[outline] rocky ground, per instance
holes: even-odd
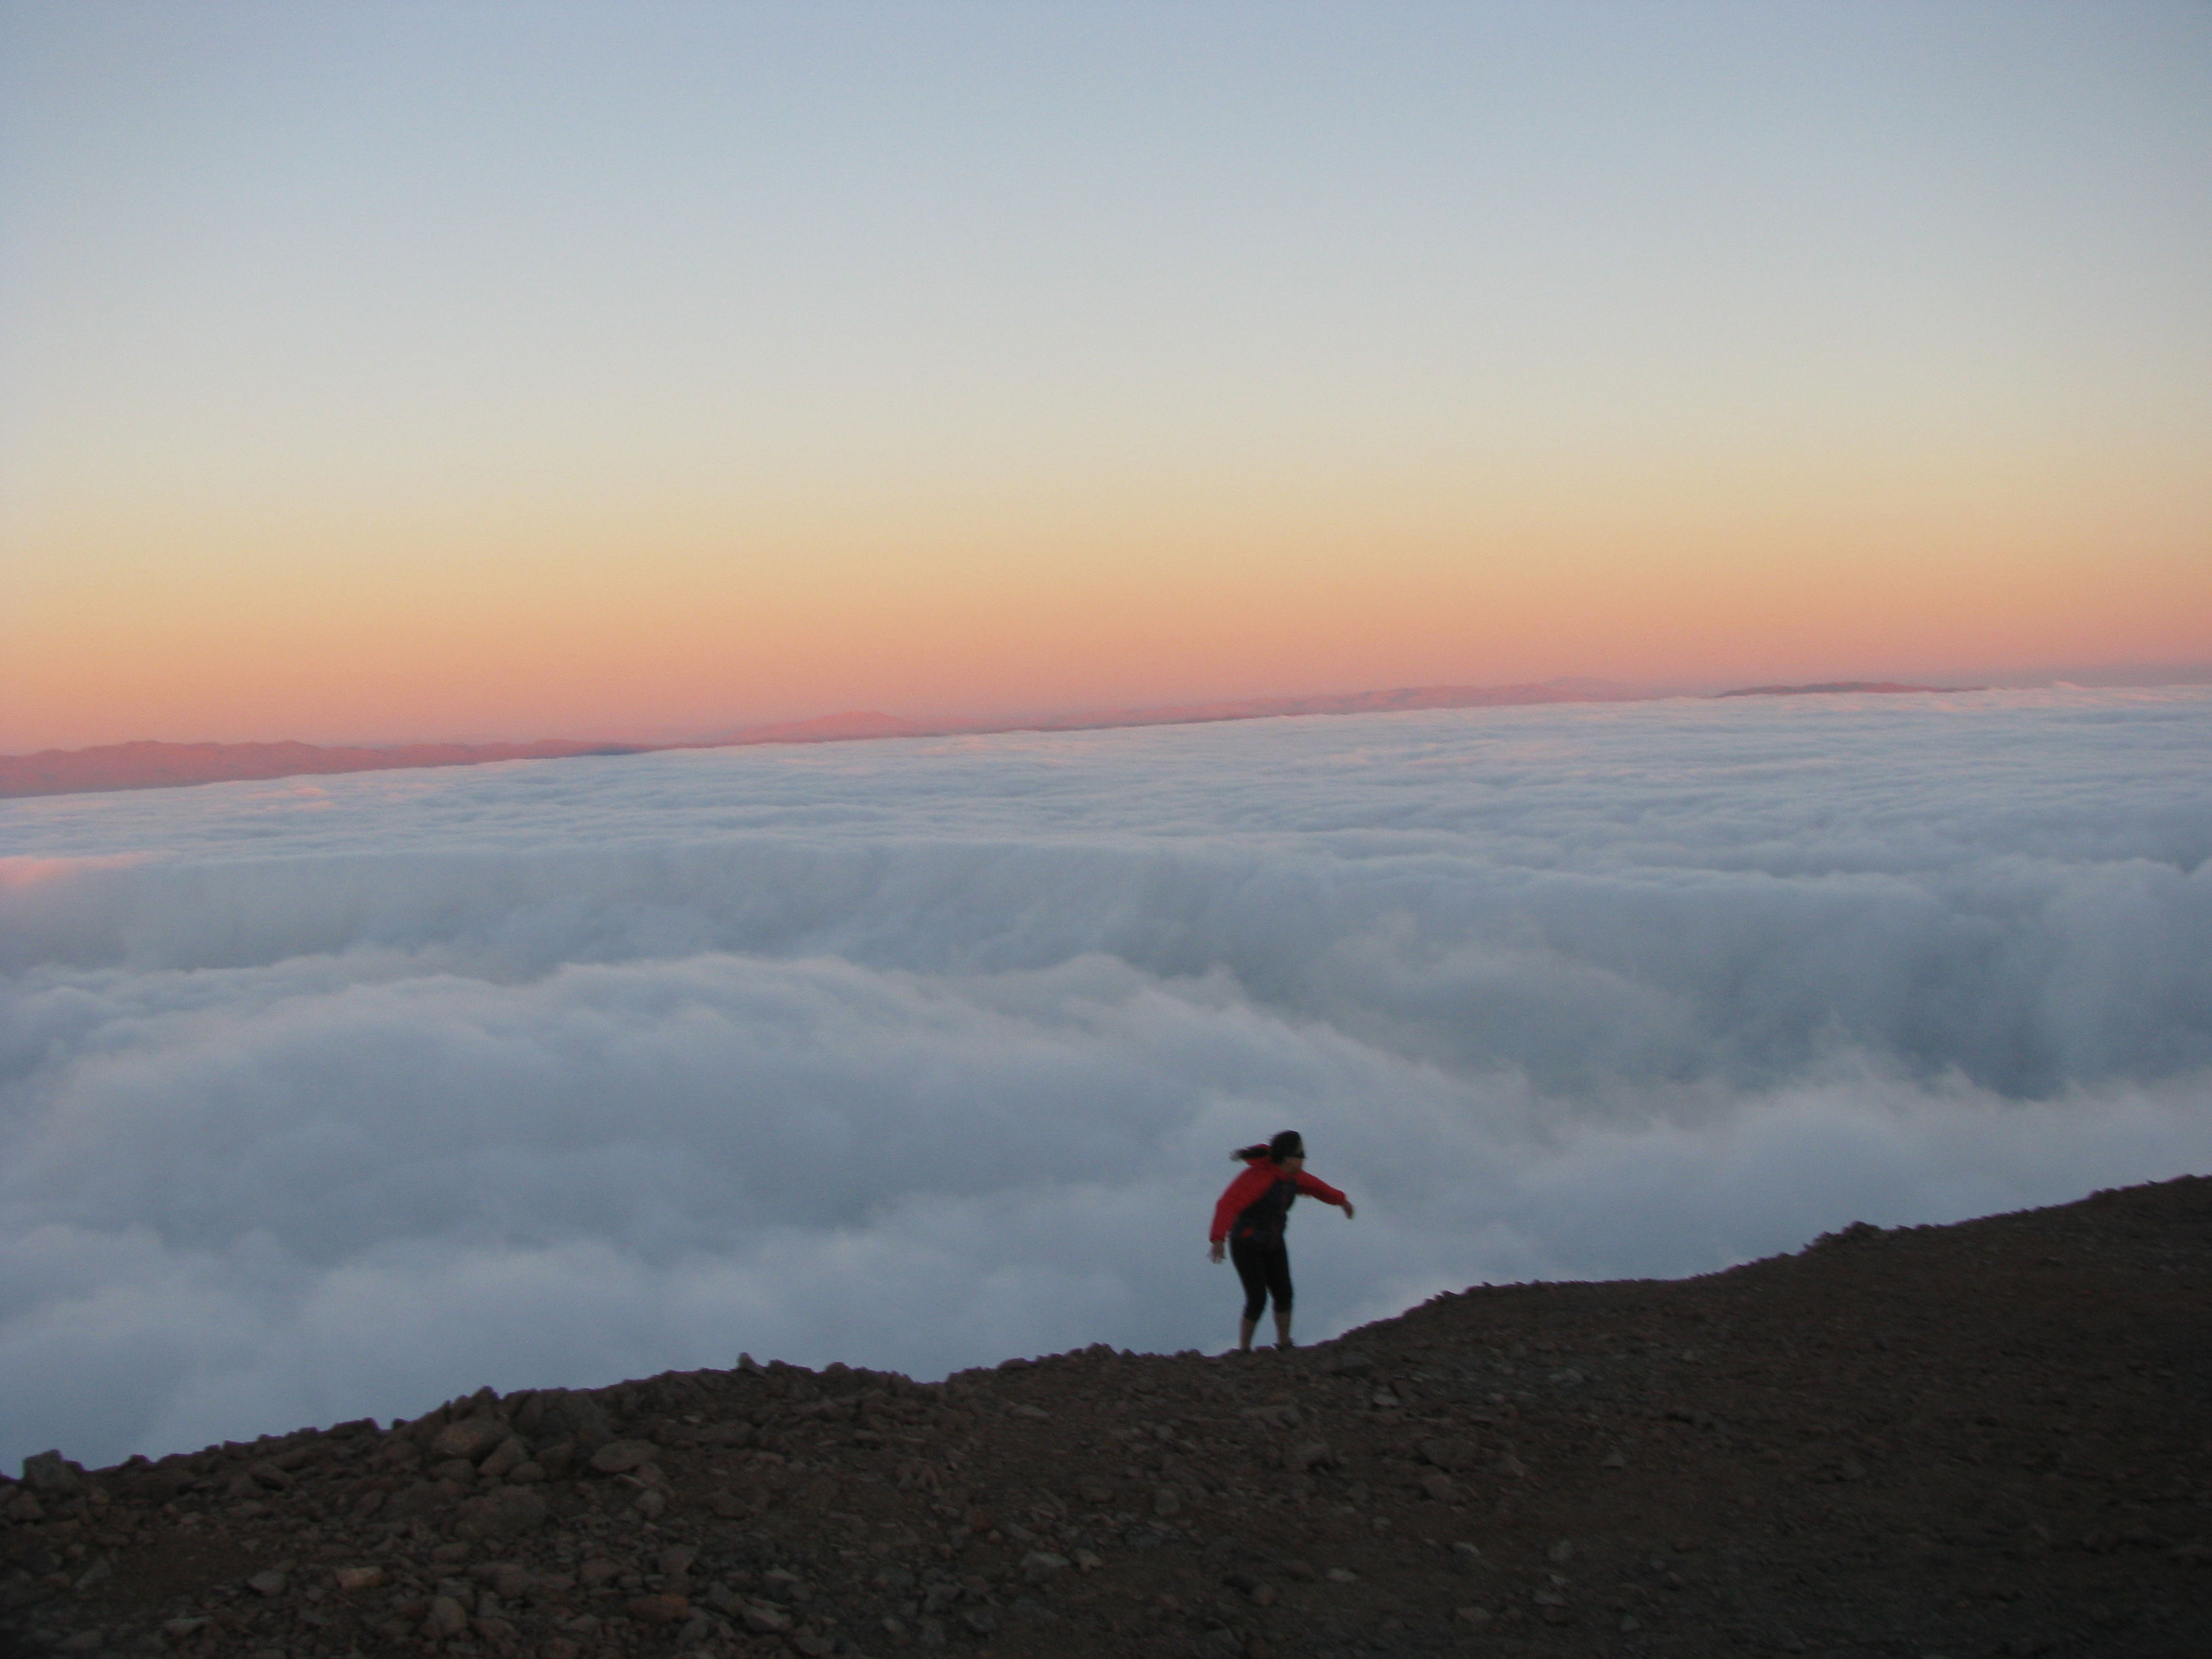
[[[2212,1655],[2212,1180],[2192,1178],[1945,1228],[1849,1229],[1797,1253],[1696,1280],[1478,1287],[1310,1350],[1231,1358],[1085,1351],[917,1384],[896,1375],[750,1364],[582,1392],[478,1393],[386,1430],[356,1422],[87,1474],[50,1454],[0,1487],[0,1640],[19,1652],[210,1656],[884,1656],[918,1647],[983,1656],[1714,1655]]]

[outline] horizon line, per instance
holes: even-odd
[[[1320,715],[1346,715],[1455,708],[1838,695],[1942,695],[2001,689],[2026,690],[2079,683],[2058,678],[2008,684],[1940,685],[1893,680],[1846,680],[1750,685],[1715,691],[1627,684],[1589,677],[1559,676],[1545,681],[1488,685],[1423,685],[1340,693],[1299,694],[1079,710],[1054,715],[909,719],[872,710],[849,710],[794,720],[757,722],[690,738],[633,741],[621,738],[316,744],[294,739],[240,741],[143,739],[0,756],[0,799],[274,780],[288,777],[741,747],[1011,733],[1091,731]],[[2191,665],[2172,667],[2212,678],[2212,670]],[[2202,684],[2171,678],[2142,684]]]

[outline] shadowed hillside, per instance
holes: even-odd
[[[2192,1177],[1945,1228],[1850,1228],[1795,1254],[1692,1281],[1482,1286],[1295,1354],[1138,1356],[1099,1348],[916,1384],[897,1375],[752,1364],[581,1392],[477,1393],[382,1431],[362,1421],[87,1474],[50,1455],[0,1488],[0,1589],[17,1650],[204,1655],[885,1655],[918,1646],[986,1655],[1716,1654],[2179,1656],[2212,1651],[2212,1180]]]

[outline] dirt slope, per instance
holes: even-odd
[[[745,1365],[579,1393],[478,1394],[385,1432],[358,1423],[84,1474],[58,1459],[32,1459],[27,1482],[0,1486],[0,1599],[16,1651],[227,1656],[874,1654],[939,1646],[963,1655],[1947,1655],[2212,1654],[2212,1180],[2190,1178],[1942,1229],[1847,1230],[1801,1252],[1693,1281],[1480,1287],[1307,1351],[1233,1358],[1079,1352],[920,1385],[882,1373]]]

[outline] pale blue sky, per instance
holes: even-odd
[[[2025,522],[2138,512],[2113,538],[2160,548],[2154,586],[2206,518],[2212,407],[2212,9],[2197,3],[1047,5],[6,4],[0,100],[2,532],[39,617],[89,604],[87,571],[120,588],[214,562],[244,590],[293,561],[376,562],[342,528],[405,505],[405,535],[467,567],[500,565],[500,525],[567,514],[595,568],[647,556],[603,527],[655,513],[655,546],[721,535],[821,563],[926,524],[907,560],[951,536],[1000,550],[943,580],[1006,588],[1014,543],[1118,493],[1154,503],[1122,540],[1203,549],[1273,533],[1265,501],[1350,523],[1402,509],[1432,560],[1479,500],[1509,529],[1588,497],[1628,526],[1741,517],[1741,495],[1868,499],[1918,537],[1998,547]],[[1410,646],[1399,678],[1523,671],[1492,653],[1456,666]],[[1005,696],[1048,701],[1053,689],[1009,667]],[[1194,671],[1161,669],[1155,690],[1208,690]],[[759,584],[796,580],[760,551]]]

